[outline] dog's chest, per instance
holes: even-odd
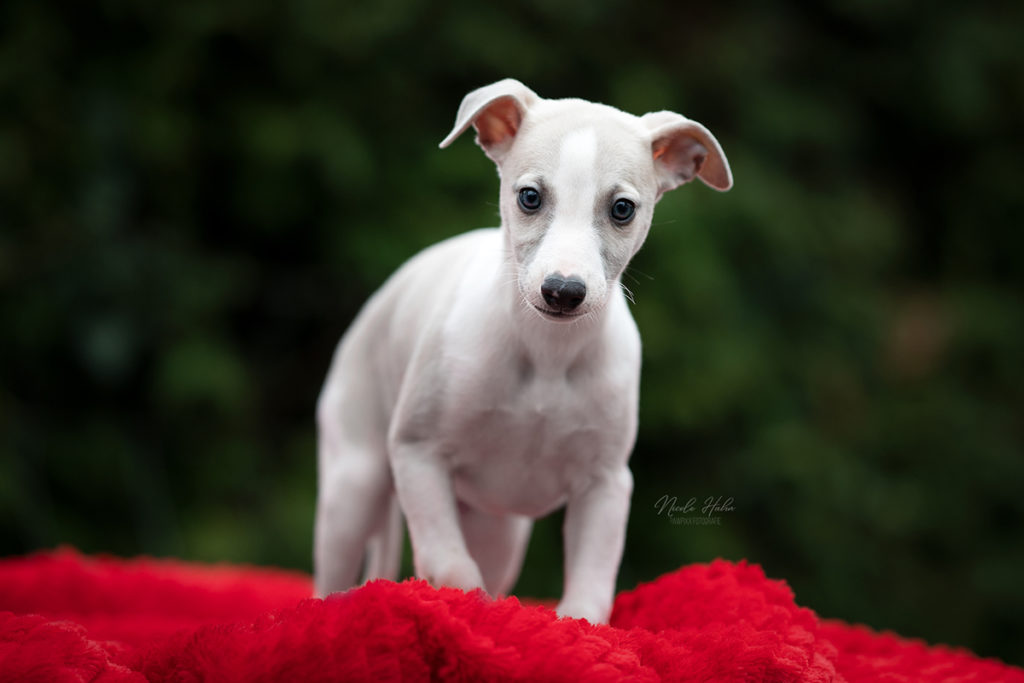
[[[618,428],[606,402],[616,400],[593,382],[564,375],[521,378],[499,386],[489,385],[485,388],[465,388],[477,393],[447,425],[444,440],[450,454],[456,495],[469,505],[496,513],[513,513],[541,517],[564,503],[574,483],[586,478],[599,459],[614,430]]]

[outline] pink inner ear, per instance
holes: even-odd
[[[726,191],[732,187],[732,178],[728,163],[715,138],[699,123],[685,120],[680,123],[670,123],[659,128],[653,132],[651,151],[660,184],[660,192],[668,191],[698,177],[708,186],[720,191]],[[657,120],[660,114],[647,116]]]
[[[695,175],[699,175],[706,159],[706,155],[699,153],[693,156],[693,161],[695,169]]]
[[[661,159],[664,164],[675,165],[681,163],[689,163],[697,156],[703,156],[702,152],[706,152],[706,150],[695,137],[689,134],[676,134],[665,137],[657,141],[653,150],[654,159]]]
[[[482,112],[474,122],[474,126],[477,130],[480,144],[486,147],[497,144],[515,135],[521,123],[522,115],[513,98],[504,98],[495,102]]]
[[[701,170],[707,157],[707,150],[700,142],[690,135],[677,133],[656,141],[652,150],[654,159],[662,164],[672,173],[681,177],[684,182],[693,179]]]

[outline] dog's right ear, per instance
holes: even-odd
[[[454,128],[440,144],[441,149],[447,147],[472,124],[477,132],[476,142],[492,160],[498,163],[504,158],[528,110],[539,98],[534,92],[515,79],[506,79],[473,91],[466,95],[459,108]]]

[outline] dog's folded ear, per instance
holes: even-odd
[[[498,163],[504,157],[528,110],[539,98],[534,92],[515,79],[505,79],[473,91],[466,95],[459,108],[454,127],[447,137],[439,144],[441,148],[447,147],[472,124],[477,133],[476,141],[490,158]]]
[[[731,171],[725,155],[716,139],[703,125],[673,112],[662,111],[646,114],[641,119],[651,131],[652,139],[651,147],[657,173],[660,195],[697,177],[710,187],[720,191],[731,189],[733,182]]]

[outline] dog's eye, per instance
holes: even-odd
[[[527,213],[531,213],[539,209],[541,205],[541,196],[539,191],[531,187],[527,187],[520,190],[518,194],[518,202],[520,207]]]
[[[620,198],[614,202],[611,208],[611,215],[612,219],[619,223],[624,223],[629,221],[634,215],[636,207],[634,203],[628,199]]]

